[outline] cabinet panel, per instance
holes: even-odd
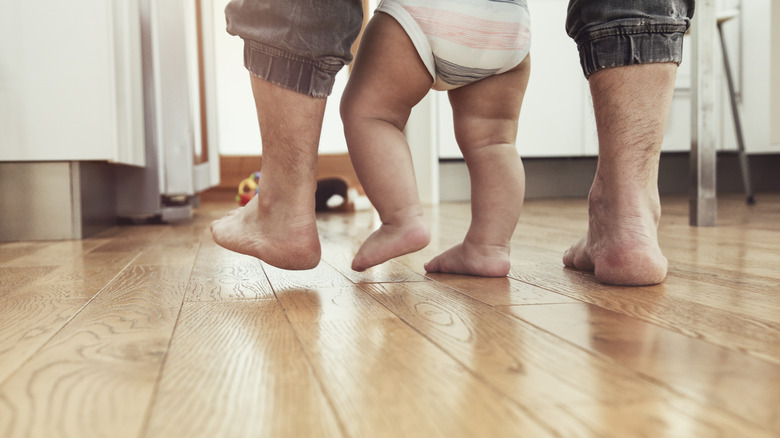
[[[3,124],[0,130],[0,161],[106,160],[143,164],[142,106],[137,1],[84,0],[73,2],[47,1],[32,2],[0,2],[0,119]]]

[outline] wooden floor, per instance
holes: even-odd
[[[672,266],[666,283],[652,287],[625,288],[600,285],[590,275],[562,268],[561,253],[586,230],[586,206],[583,200],[528,201],[514,239],[512,272],[508,278],[488,279],[447,275],[424,275],[423,262],[461,239],[469,220],[467,204],[447,204],[426,211],[435,239],[428,249],[360,274],[348,269],[353,252],[375,224],[373,213],[321,215],[320,226],[324,261],[312,272],[284,272],[215,246],[206,225],[234,205],[206,202],[192,221],[173,225],[117,227],[89,240],[60,242],[21,242],[0,244],[0,437],[639,437],[780,437],[780,194],[759,194],[757,206],[747,207],[742,197],[721,198],[718,228],[689,228],[685,198],[665,198],[660,239]]]

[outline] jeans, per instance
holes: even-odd
[[[330,95],[337,72],[353,58],[350,49],[360,30],[363,16],[361,0],[231,0],[225,9],[228,32],[244,39],[244,64],[249,71],[267,81],[316,98]],[[665,62],[681,63],[683,37],[694,11],[694,0],[570,0],[566,25],[566,30],[578,46],[583,73],[587,77],[601,69],[642,63]]]
[[[646,63],[673,62],[679,65],[682,59],[683,36],[689,26],[694,10],[694,0],[570,0],[566,25],[567,34],[573,38],[578,47],[582,69],[586,78],[600,69]]]

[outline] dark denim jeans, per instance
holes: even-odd
[[[226,9],[228,33],[240,36],[245,42],[245,66],[254,74],[268,81],[292,90],[317,97],[324,97],[330,94],[337,72],[352,59],[350,48],[359,33],[363,17],[361,0],[231,0]],[[570,0],[566,29],[577,44],[584,74],[588,76],[601,69],[642,63],[661,62],[681,63],[683,34],[688,28],[694,9],[694,0]]]
[[[682,59],[683,36],[689,26],[694,10],[694,0],[570,0],[566,25],[567,32],[577,44],[580,55],[581,66],[586,77],[601,69],[636,64],[666,62],[680,63]]]

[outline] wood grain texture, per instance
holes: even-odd
[[[499,278],[483,278],[459,275],[445,274],[427,274],[431,279],[454,289],[486,304],[493,306],[516,305],[550,304],[580,302],[577,299],[545,289],[541,287],[519,281],[509,277]]]
[[[51,272],[56,269],[56,266],[32,266],[28,267],[0,267],[0,278],[4,279],[0,285],[0,301],[9,297],[17,291],[27,287],[37,280],[47,275]]]
[[[664,392],[620,368],[596,359],[592,356],[528,325],[504,317],[494,309],[466,297],[454,290],[434,284],[414,285],[382,284],[361,286],[369,293],[408,324],[416,329],[474,373],[482,377],[505,396],[525,406],[534,408],[555,406],[560,404],[604,402],[615,403],[657,398]]]
[[[336,288],[354,285],[349,279],[327,263],[321,262],[318,266],[310,270],[292,271],[288,271],[277,268],[264,263],[262,265],[268,279],[274,291],[278,292],[291,289],[307,289]]]
[[[180,307],[189,274],[188,269],[147,266],[133,266],[126,269],[84,309],[80,312],[0,387],[0,435],[9,437],[24,436],[98,437],[111,436],[137,436],[144,423],[144,419]]]
[[[210,241],[204,240],[197,253],[190,282],[185,299],[189,301],[217,301],[237,299],[261,299],[273,297],[273,293],[262,266],[258,259],[229,251],[222,248]]]
[[[3,264],[4,267],[45,266],[56,266],[67,263],[88,253],[103,243],[103,242],[95,240],[84,240],[82,241],[67,241],[47,242],[36,245],[32,245],[32,250]]]
[[[189,237],[176,232],[176,229],[171,226],[165,225],[144,225],[142,226],[126,226],[116,227],[101,234],[95,239],[91,239],[98,245],[93,249],[97,252],[138,251],[163,246],[169,246]]]
[[[304,357],[303,352],[278,302],[271,300],[185,303],[154,403],[145,437],[341,437],[337,419]]]
[[[728,349],[595,306],[581,303],[544,306],[512,306],[503,310],[517,317],[587,350],[592,351],[628,368],[668,385],[677,392],[686,394],[744,418],[780,434],[780,366],[765,362]]]
[[[135,255],[128,253],[106,253],[98,255],[89,253],[77,259],[70,259],[68,264],[48,270],[49,274],[26,286],[6,292],[0,303],[0,383],[4,380],[28,359],[56,333],[61,329],[123,269],[127,266]]]
[[[345,286],[338,288],[315,288],[285,289],[276,293],[276,297],[284,307],[287,318],[293,323],[308,324],[317,324],[322,322],[335,321],[372,320],[389,318],[393,319],[397,317],[386,308],[377,304],[376,300],[355,286]]]
[[[31,253],[41,247],[49,244],[49,242],[38,242],[18,241],[16,242],[8,242],[0,243],[0,265],[7,265],[15,259]]]
[[[635,403],[616,405],[567,406],[538,412],[560,436],[575,438],[596,436],[610,438],[635,437],[733,437],[771,438],[776,435],[726,412],[708,405],[679,398],[674,398],[650,403]]]
[[[601,285],[590,274],[563,268],[561,255],[587,228],[587,203],[583,200],[528,200],[511,243],[512,271],[508,277],[496,279],[425,273],[424,262],[462,240],[470,221],[470,205],[463,203],[424,208],[433,238],[429,247],[359,274],[350,269],[352,256],[378,223],[375,211],[317,214],[324,258],[315,270],[286,272],[216,246],[207,225],[235,206],[232,201],[204,203],[192,219],[168,225],[115,227],[85,241],[0,243],[0,437],[312,436],[341,437],[519,436],[528,437],[771,437],[780,435],[780,334],[780,194],[760,194],[758,206],[747,207],[742,196],[719,198],[719,227],[705,229],[688,227],[687,198],[664,198],[659,238],[671,265],[668,279],[658,286],[630,288]]]
[[[329,320],[314,323],[298,322],[298,318],[291,318],[291,322],[316,373],[342,419],[346,435],[353,436],[392,437],[405,436],[438,437],[505,436],[516,434],[523,436],[553,436],[535,418],[515,404],[502,402],[505,398],[396,317],[387,313],[387,317]],[[367,314],[375,314],[369,307],[380,306],[377,302],[355,299]]]
[[[772,307],[775,297],[764,299],[765,291],[745,301],[753,304],[734,305],[739,292],[728,288],[720,288],[706,283],[678,281],[673,275],[663,284],[650,287],[624,288],[599,284],[592,276],[550,264],[526,263],[514,267],[510,276],[529,283],[538,284],[547,289],[627,315],[660,325],[691,336],[703,338],[710,342],[744,352],[759,358],[765,358],[780,365],[780,312],[765,311]],[[745,315],[744,307],[756,307],[754,313]]]
[[[323,260],[341,273],[352,282],[357,283],[377,283],[427,281],[425,277],[394,261],[390,261],[368,269],[362,272],[358,272],[351,269],[352,260],[359,247],[352,239],[345,237],[342,241],[338,242],[332,238],[322,239],[323,254],[322,256]]]

